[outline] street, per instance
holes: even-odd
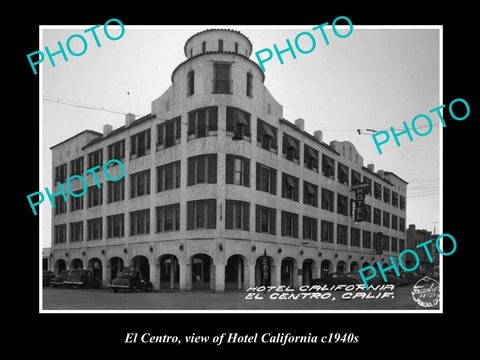
[[[323,293],[322,297],[311,298],[311,296],[297,296],[296,300],[293,293],[272,292],[254,293],[243,291],[228,291],[224,293],[217,293],[209,291],[183,291],[161,292],[124,292],[114,293],[109,289],[74,289],[43,287],[43,310],[103,310],[120,311],[137,310],[152,311],[185,310],[281,310],[314,310],[319,311],[326,310],[347,311],[360,310],[438,310],[438,305],[432,308],[423,308],[414,301],[411,294],[412,285],[396,288],[392,291],[372,291],[368,298],[359,292],[351,292],[337,291],[329,293]]]

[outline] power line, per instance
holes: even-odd
[[[74,101],[63,100],[63,99],[46,96],[42,99],[45,101],[53,102],[76,107],[81,108],[99,111],[103,111],[122,115],[126,115],[127,113],[128,112],[124,112],[115,110],[107,109],[103,107],[96,107],[91,105],[73,102]],[[138,115],[133,114],[136,116]]]

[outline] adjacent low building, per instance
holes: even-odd
[[[171,76],[172,84],[152,105],[152,113],[137,119],[132,114],[126,115],[125,125],[116,129],[106,124],[102,133],[86,130],[52,147],[52,194],[56,193],[52,217],[52,267],[56,273],[65,268],[86,267],[107,284],[127,265],[137,269],[159,289],[243,289],[260,284],[262,276],[260,261],[265,253],[269,270],[267,284],[297,286],[333,272],[352,272],[378,261],[389,264],[388,259],[405,249],[405,231],[407,182],[391,172],[374,169],[372,164],[366,165],[352,143],[336,141],[324,144],[320,129],[312,135],[304,131],[304,119],[289,121],[283,118],[283,109],[263,84],[264,74],[256,63],[249,59],[252,49],[251,41],[237,30],[217,29],[196,33],[187,40],[184,48],[187,59],[175,68]],[[84,174],[85,170],[104,165],[111,158],[122,162],[125,172],[121,180],[111,182],[102,171],[97,171],[98,185],[92,173]],[[359,204],[351,186],[368,183],[361,220],[356,216]],[[72,175],[83,175],[87,186],[77,177],[68,182],[72,191],[84,196],[71,196],[66,190],[66,182]],[[117,164],[110,164],[107,170],[112,178],[120,177],[122,168]],[[378,245],[374,241],[374,233],[382,240]],[[66,199],[60,192],[64,188]]]

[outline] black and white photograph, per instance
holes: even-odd
[[[458,8],[451,15],[405,11],[376,18],[372,12],[350,10],[346,7],[293,19],[237,21],[232,18],[180,21],[155,19],[154,12],[143,17],[121,11],[30,18],[21,52],[27,95],[24,105],[30,113],[24,139],[29,148],[29,184],[22,187],[24,226],[30,233],[22,262],[28,281],[29,310],[24,315],[43,344],[60,341],[68,349],[85,336],[85,348],[132,356],[139,351],[215,350],[235,353],[236,349],[278,351],[291,354],[351,351],[408,345],[407,338],[426,343],[450,341],[461,346],[465,332],[447,333],[473,304],[470,283],[475,277],[473,239],[465,230],[473,228],[474,190],[468,186],[474,164],[476,101],[472,88],[472,26],[461,27]]]

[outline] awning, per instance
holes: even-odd
[[[265,135],[273,139],[275,136],[271,127],[267,124],[263,123],[262,126],[264,135]]]
[[[298,151],[298,145],[296,140],[288,135],[284,134],[285,138],[287,142],[287,146],[290,147],[291,147]]]
[[[239,123],[245,126],[249,125],[248,124],[244,113],[238,110],[235,110],[234,113],[235,121],[237,124]]]
[[[314,186],[308,183],[305,184],[306,186],[307,191],[311,194],[316,194],[316,192]]]
[[[287,181],[288,186],[292,187],[296,187],[297,186],[293,178],[289,176],[284,177],[286,178],[286,183]]]
[[[318,160],[318,154],[315,150],[310,147],[306,145],[305,146],[305,153],[306,157],[314,158],[314,159]]]
[[[361,183],[361,176],[358,172],[352,171],[352,181],[354,184],[358,184]]]
[[[327,167],[334,168],[334,160],[331,158],[325,155],[322,157],[322,161],[326,164],[323,164],[327,166]]]

